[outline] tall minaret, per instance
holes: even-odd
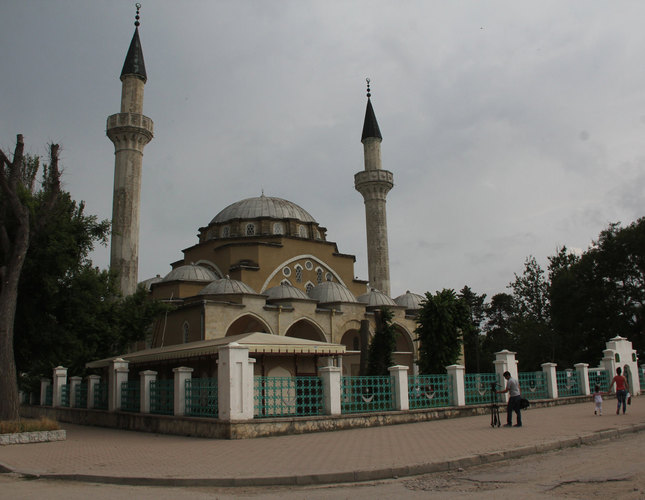
[[[390,292],[389,261],[386,210],[386,196],[393,186],[393,174],[389,171],[382,169],[380,146],[382,138],[370,99],[370,81],[368,77],[367,82],[367,105],[361,141],[364,147],[364,158],[365,170],[355,174],[355,189],[360,192],[364,199],[366,216],[367,249],[368,261],[368,277],[370,285],[389,296]]]
[[[144,147],[153,137],[153,121],[142,114],[144,89],[147,78],[138,30],[140,4],[136,3],[135,31],[121,73],[122,89],[120,113],[108,117],[106,133],[115,146],[115,163],[110,268],[118,273],[121,291],[125,297],[135,292],[138,280],[138,260],[141,176],[143,152]]]

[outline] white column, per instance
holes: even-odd
[[[60,407],[62,403],[62,386],[67,385],[67,368],[60,366],[53,369],[52,407]]]
[[[400,365],[397,365],[387,368],[393,378],[394,400],[396,410],[405,411],[409,410],[408,376],[408,372],[409,368],[406,366]]]
[[[46,404],[46,399],[47,387],[51,386],[51,382],[50,380],[45,378],[41,378],[40,404],[41,406],[45,406]]]
[[[550,399],[558,399],[558,391],[556,370],[557,364],[555,363],[548,362],[542,364],[542,369],[546,376],[547,389],[548,395]]]
[[[254,372],[253,365],[256,360],[248,357],[249,352],[248,348],[234,342],[219,349],[218,370],[218,398],[219,418],[223,420],[253,420],[254,412]]]
[[[585,395],[587,396],[591,394],[590,390],[588,374],[588,363],[578,363],[574,365],[574,366],[579,378],[581,395]]]
[[[614,355],[615,351],[612,349],[604,349],[603,352],[603,357],[601,360],[600,364],[608,373],[609,380],[611,381],[615,374],[617,365],[616,364]],[[615,385],[613,389],[615,392]]]
[[[128,368],[129,362],[121,358],[115,358],[110,363],[109,371],[108,394],[108,411],[116,411],[121,409],[121,387],[123,382],[127,382],[129,370]]]
[[[96,385],[99,384],[101,379],[99,375],[88,375],[87,378],[87,392],[88,390],[87,399],[87,409],[93,409],[94,407],[96,389]]]
[[[69,404],[70,408],[76,407],[76,389],[81,383],[82,377],[78,376],[70,377],[69,390]]]
[[[192,377],[193,368],[185,367],[178,367],[173,369],[174,377],[174,415],[179,416],[183,416],[185,413],[185,387],[186,381]]]
[[[451,379],[452,387],[451,404],[454,406],[465,406],[466,403],[465,398],[465,381],[464,383],[465,367],[462,365],[451,365],[446,368],[448,375]]]
[[[140,378],[140,413],[150,413],[150,382],[157,379],[157,372],[150,370],[147,370],[139,372]]]
[[[333,366],[326,366],[319,369],[319,373],[322,380],[323,388],[324,411],[326,415],[341,415],[341,368]]]

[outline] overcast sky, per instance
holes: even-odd
[[[196,231],[232,202],[262,194],[289,199],[306,209],[327,231],[342,253],[356,254],[355,276],[367,280],[364,204],[353,184],[353,175],[364,168],[360,139],[365,109],[365,76],[372,79],[372,101],[381,130],[383,167],[394,173],[395,185],[387,200],[392,295],[468,286],[489,296],[505,290],[530,254],[544,264],[560,245],[584,250],[610,222],[628,223],[645,214],[645,2],[639,1],[339,1],[176,1],[142,0],[140,34],[148,77],[143,112],[154,120],[155,138],[144,148],[139,280],[168,273],[183,249],[197,243]],[[13,152],[16,133],[24,134],[28,152],[46,155],[48,142],[61,143],[65,188],[101,219],[111,218],[114,148],[104,132],[107,116],[119,112],[121,87],[119,76],[134,29],[134,1],[3,0],[0,9],[0,148]],[[110,254],[105,247],[93,254],[95,265],[107,268]]]

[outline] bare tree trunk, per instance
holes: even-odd
[[[13,160],[9,161],[8,157],[0,149],[0,420],[16,420],[19,416],[19,399],[13,343],[14,337],[14,325],[20,277],[28,250],[31,236],[44,226],[48,219],[60,192],[60,173],[58,169],[58,145],[50,145],[50,165],[45,168],[44,193],[40,214],[35,221],[30,220],[29,200],[21,199],[20,193],[26,196],[25,190],[33,195],[33,182],[37,171],[26,172],[24,161],[24,144],[22,135],[18,135]]]

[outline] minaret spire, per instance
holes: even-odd
[[[368,278],[371,286],[390,296],[389,260],[386,208],[386,196],[393,186],[393,174],[381,168],[381,160],[380,145],[382,141],[382,137],[371,102],[371,94],[370,79],[367,77],[367,104],[361,141],[364,149],[364,160],[365,170],[355,174],[355,189],[361,193],[365,202],[368,263]]]
[[[110,269],[116,271],[120,284],[120,289],[124,296],[135,292],[138,280],[138,258],[141,180],[143,148],[153,138],[153,123],[151,119],[143,115],[143,105],[144,87],[147,77],[138,30],[141,4],[136,3],[135,31],[126,56],[120,78],[122,83],[121,106],[120,113],[108,117],[106,132],[115,147],[115,164]]]

